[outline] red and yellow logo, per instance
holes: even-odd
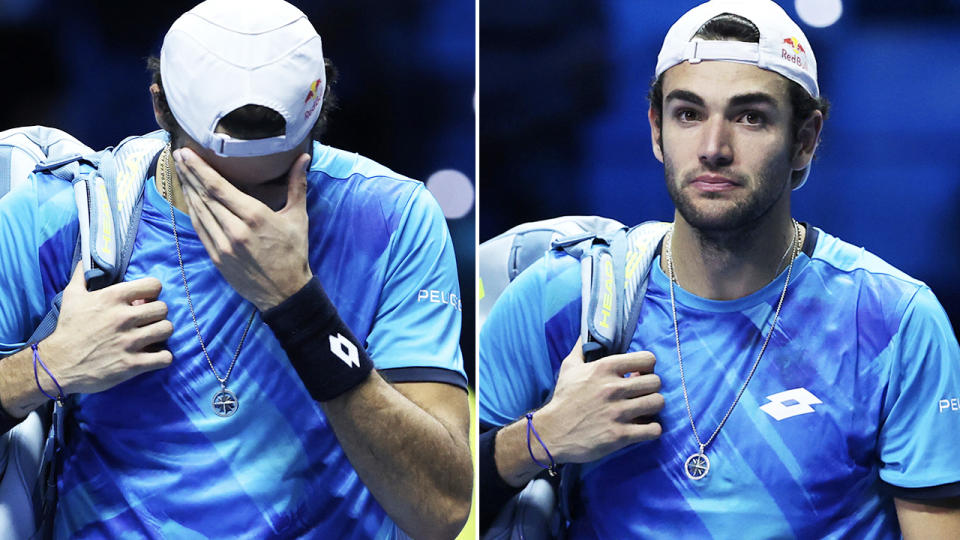
[[[313,99],[319,96],[317,91],[322,82],[322,79],[317,79],[310,84],[309,90],[303,104],[308,103],[312,99]]]
[[[783,39],[783,43],[790,45],[796,54],[806,53],[805,52],[804,48],[801,42],[797,39],[793,37]]]
[[[807,69],[807,61],[804,48],[801,42],[796,37],[790,37],[783,40],[781,52],[781,58],[787,62],[794,64],[803,69]]]

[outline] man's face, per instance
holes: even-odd
[[[727,231],[739,229],[756,222],[778,203],[789,203],[792,158],[791,109],[787,81],[775,73],[746,64],[718,61],[705,61],[696,64],[682,63],[666,71],[663,77],[663,108],[662,131],[658,131],[650,113],[657,157],[664,163],[667,188],[681,217],[689,224],[700,230]],[[662,148],[656,148],[657,135],[662,136]]]

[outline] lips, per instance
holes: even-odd
[[[717,192],[731,190],[740,187],[740,183],[733,179],[721,175],[711,174],[705,174],[694,178],[690,183],[691,186],[701,191],[710,192]]]

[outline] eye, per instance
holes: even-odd
[[[692,109],[678,109],[674,114],[677,120],[683,123],[696,121],[700,119],[700,116],[698,112]]]
[[[766,117],[763,113],[756,111],[749,111],[740,116],[740,120],[742,123],[753,126],[758,126],[766,124]]]

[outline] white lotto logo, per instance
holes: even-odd
[[[939,412],[941,413],[945,411],[960,411],[960,398],[955,397],[948,399],[940,399],[938,403]]]
[[[350,367],[359,367],[360,363],[359,360],[357,347],[340,333],[335,336],[331,335],[329,337],[331,351],[334,354]]]
[[[425,302],[445,304],[449,304],[450,305],[459,311],[462,311],[462,301],[457,294],[438,290],[430,290],[422,289],[418,291],[417,302]]]
[[[815,412],[811,405],[823,403],[822,401],[803,387],[788,390],[767,396],[767,398],[770,402],[760,407],[760,409],[778,421],[788,418],[804,414]]]

